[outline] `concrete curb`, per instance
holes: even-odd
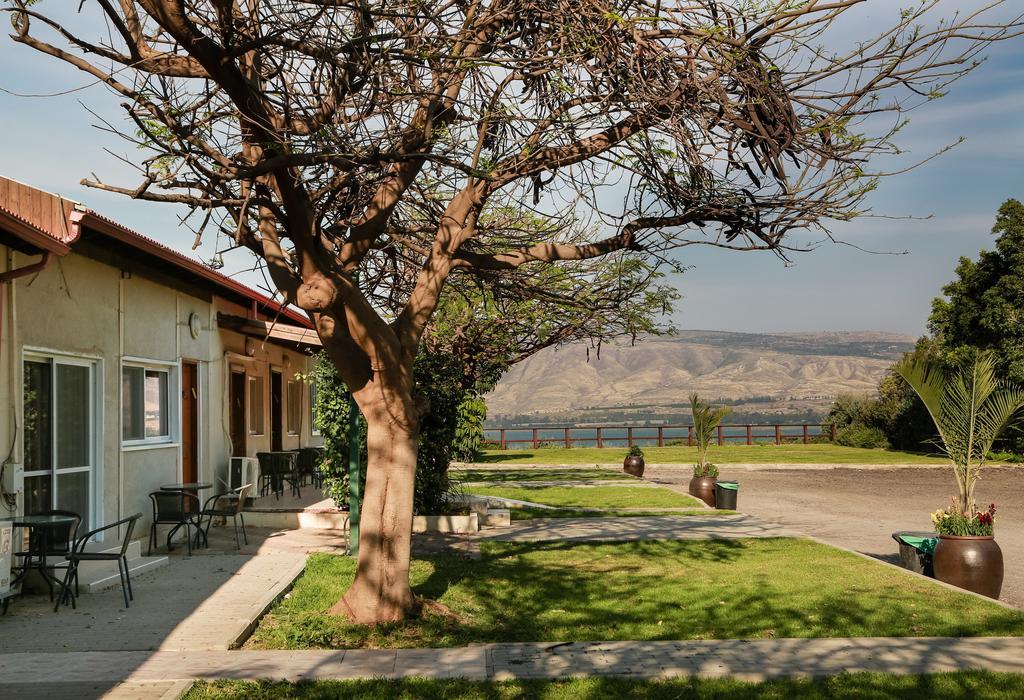
[[[304,573],[309,557],[305,557],[299,565],[294,565],[286,570],[273,587],[266,591],[264,595],[250,608],[252,612],[247,620],[240,620],[240,627],[234,634],[226,647],[231,650],[239,649],[256,629],[260,621],[276,604],[282,600],[293,587],[298,578]]]
[[[872,470],[921,468],[927,469],[946,468],[948,466],[940,463],[905,463],[883,464],[859,463],[788,463],[775,462],[771,463],[719,463],[719,467],[724,470],[736,469],[747,470],[816,470],[849,469]],[[452,467],[458,469],[471,469],[483,471],[506,471],[512,469],[621,469],[621,465],[614,463],[550,463],[475,463]],[[693,463],[661,463],[647,462],[646,469],[656,469],[689,470],[693,468]],[[985,468],[1024,468],[1020,465],[999,465]]]

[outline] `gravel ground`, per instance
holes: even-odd
[[[738,511],[800,531],[829,542],[893,562],[897,560],[897,549],[890,533],[901,530],[932,530],[929,513],[946,504],[956,489],[951,472],[948,468],[896,468],[804,470],[731,470],[724,465],[722,477],[740,481]],[[995,502],[998,508],[996,534],[1004,556],[1005,574],[1001,600],[1024,609],[1024,468],[991,468],[983,472],[976,491],[979,504]],[[685,487],[691,476],[688,471],[648,465],[645,478],[660,483]]]

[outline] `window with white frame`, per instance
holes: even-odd
[[[286,427],[289,435],[299,435],[301,424],[302,386],[300,382],[296,380],[290,380],[287,382]]]
[[[309,388],[309,409],[311,434],[315,436],[320,436],[320,431],[318,421],[316,404],[317,402],[318,385],[315,378],[310,381]]]
[[[255,435],[264,435],[264,379],[260,376],[250,376],[248,379],[248,401],[249,433]]]
[[[171,366],[125,363],[122,367],[122,441],[127,444],[163,443],[172,441],[173,412],[176,408],[172,400],[173,375]]]

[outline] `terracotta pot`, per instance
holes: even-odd
[[[690,494],[702,500],[708,505],[716,508],[715,489],[716,477],[695,477],[690,480],[688,490]]]
[[[623,466],[623,471],[626,473],[638,478],[643,476],[645,466],[645,462],[642,456],[627,456],[624,461]]]
[[[1004,573],[1002,551],[992,536],[962,536],[940,535],[933,557],[933,563],[935,578],[946,583],[992,598],[998,599],[1001,589]]]

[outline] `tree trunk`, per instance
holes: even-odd
[[[402,620],[416,611],[417,603],[409,583],[414,489],[418,444],[418,422],[411,398],[384,391],[373,383],[367,388],[354,394],[367,423],[368,467],[360,522],[359,553],[356,577],[350,588],[331,609],[330,613],[345,615],[357,623],[370,624]]]

